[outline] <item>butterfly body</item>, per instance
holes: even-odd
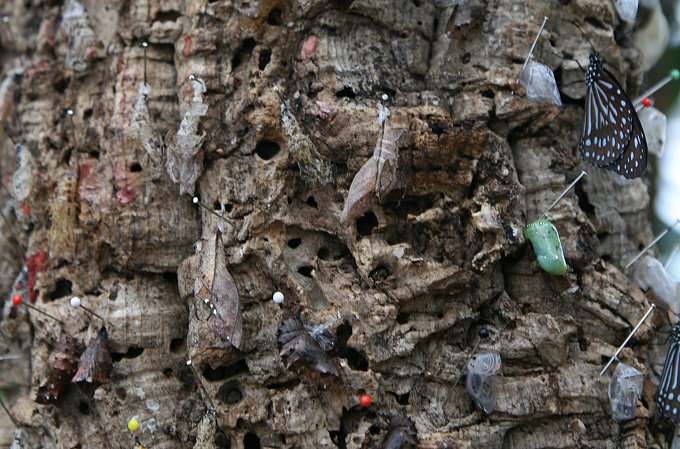
[[[590,63],[585,75],[586,93],[585,111],[579,147],[582,157],[594,165],[612,170],[628,178],[640,177],[645,172],[647,161],[647,143],[644,131],[631,101],[624,90],[613,75],[604,67],[603,58],[596,52],[592,52],[589,58]]]
[[[668,351],[664,365],[663,371],[661,375],[655,400],[657,406],[662,416],[667,419],[676,424],[680,423],[680,324],[675,324],[672,329],[671,334],[671,344]]]

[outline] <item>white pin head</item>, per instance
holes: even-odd
[[[70,303],[71,307],[76,308],[80,307],[81,303],[81,301],[79,297],[75,296],[70,299]]]
[[[278,291],[273,294],[273,300],[276,304],[280,304],[283,302],[284,298],[284,296],[282,292]]]

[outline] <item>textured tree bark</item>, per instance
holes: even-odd
[[[604,363],[650,304],[648,299],[621,267],[651,236],[648,220],[649,188],[647,179],[631,181],[582,163],[576,149],[583,111],[584,83],[563,88],[564,107],[528,102],[517,82],[519,71],[544,15],[551,17],[536,52],[565,85],[583,76],[571,56],[585,62],[591,45],[567,20],[577,20],[630,93],[643,83],[638,50],[616,45],[613,31],[623,29],[609,0],[556,1],[469,0],[459,7],[436,8],[431,0],[83,1],[87,20],[63,26],[63,15],[74,2],[12,1],[0,7],[10,20],[2,30],[2,120],[9,133],[33,154],[37,169],[32,197],[18,205],[3,187],[2,211],[19,231],[40,308],[66,322],[63,327],[83,346],[95,338],[102,322],[67,305],[73,294],[106,319],[113,366],[108,382],[94,390],[70,384],[52,406],[34,403],[62,326],[34,312],[3,320],[2,342],[26,358],[2,363],[1,383],[21,430],[0,414],[0,444],[8,446],[16,434],[23,448],[121,448],[135,445],[125,423],[136,415],[140,440],[147,449],[192,447],[209,403],[185,361],[191,357],[216,407],[217,448],[397,447],[397,431],[410,446],[414,439],[403,420],[382,443],[392,417],[404,415],[414,422],[418,448],[614,448],[669,444],[670,428],[653,415],[653,394],[665,338],[651,331],[664,325],[660,315],[644,324],[620,358],[649,375],[637,419],[620,425],[611,419],[607,390],[609,375],[597,377]],[[194,295],[205,242],[215,243],[216,217],[200,209],[170,180],[163,163],[129,140],[130,116],[144,78],[143,41],[148,40],[147,71],[151,123],[163,137],[175,135],[193,96],[190,74],[205,81],[207,112],[198,130],[206,136],[194,161],[202,169],[195,192],[210,208],[225,204],[224,255],[240,297],[241,346],[217,337],[207,318],[212,310]],[[352,178],[373,152],[380,132],[378,102],[387,93],[391,126],[407,128],[409,137],[398,149],[407,187],[404,198],[373,204],[370,211],[346,225],[339,220]],[[504,361],[496,411],[488,416],[476,407],[458,379],[483,327],[492,332],[478,350],[496,349]],[[303,360],[289,365],[278,342],[279,326],[302,306],[301,319],[310,326],[325,326],[337,339],[328,356],[339,376]],[[560,232],[569,272],[563,277],[541,271],[523,231],[584,168],[589,174],[548,216]],[[319,154],[301,163],[289,150],[292,139],[282,124],[281,97]],[[7,222],[2,222],[1,294],[6,302],[22,263],[14,251]],[[297,168],[316,159],[333,163],[335,183],[317,184]],[[5,138],[0,155],[3,184],[9,187],[16,163],[12,144]],[[370,393],[373,405],[363,410],[358,396]],[[73,108],[74,135],[62,109]],[[282,306],[271,301],[274,291],[285,293]],[[199,434],[200,448],[211,442]]]

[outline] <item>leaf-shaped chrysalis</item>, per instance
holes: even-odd
[[[214,234],[201,242],[199,274],[194,283],[194,297],[209,307],[210,311],[209,323],[218,338],[236,348],[240,350],[242,342],[242,321],[239,294],[235,283],[227,268],[227,261],[221,234],[221,218],[218,223]]]
[[[567,271],[567,267],[560,239],[557,230],[553,224],[547,220],[543,219],[539,219],[527,226],[524,231],[525,237],[531,241],[537,260],[541,268],[547,272],[554,275],[564,275]]]
[[[370,209],[376,198],[381,202],[392,192],[405,189],[406,182],[400,167],[399,158],[398,142],[406,130],[402,128],[393,128],[389,126],[389,122],[385,120],[384,127],[380,134],[372,157],[368,159],[356,174],[351,183],[347,199],[340,218],[343,223],[358,217]]]
[[[180,184],[180,194],[187,193],[193,194],[196,181],[202,172],[202,161],[203,153],[200,151],[206,134],[202,130],[199,134],[199,124],[201,120],[207,113],[208,105],[203,103],[202,95],[206,92],[205,84],[201,79],[190,76],[193,90],[193,97],[184,113],[180,126],[176,133],[168,138],[166,148],[167,152],[166,169],[173,182]]]

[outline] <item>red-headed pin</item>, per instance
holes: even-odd
[[[652,106],[652,102],[649,97],[644,97],[642,101],[642,105],[645,107],[649,107]]]
[[[365,408],[369,407],[371,405],[372,401],[372,400],[371,396],[366,393],[365,393],[360,396],[360,405]]]
[[[28,303],[24,303],[23,302],[23,297],[19,294],[15,294],[13,297],[12,302],[13,300],[13,305],[18,306],[23,303],[25,306],[32,310],[33,310],[48,317],[53,319],[59,323],[63,326],[64,324],[61,320],[53,316],[48,313],[41,310],[36,307],[31,305]]]

